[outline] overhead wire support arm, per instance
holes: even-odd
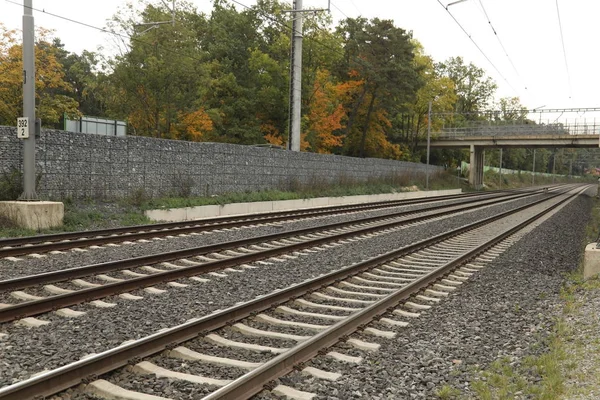
[[[441,0],[437,0],[438,4],[445,9],[445,10],[468,38],[469,38],[476,48],[489,63],[503,80],[504,80],[513,91],[518,94],[519,93],[506,78],[500,71],[483,50],[466,30],[462,25],[450,11],[448,8],[449,7],[454,4],[457,4],[463,2],[463,0],[461,0],[451,3],[446,6],[443,4]]]
[[[144,23],[134,24],[134,28],[135,27],[149,26],[149,28],[139,33],[141,34],[147,32],[152,29],[155,29],[159,27],[159,25],[170,24],[175,27],[175,0],[172,0],[172,6],[169,6],[165,0],[161,0],[163,4],[171,14],[171,21],[164,21],[150,22]]]
[[[467,1],[468,0],[459,0],[448,4],[445,8],[446,8],[447,11],[449,7],[453,5]]]
[[[295,13],[299,13],[308,12],[306,13],[313,12],[331,12],[331,0],[329,0],[328,3],[328,8],[324,9],[297,9],[287,10],[283,10],[283,12]],[[465,0],[460,0],[463,1],[467,1]]]

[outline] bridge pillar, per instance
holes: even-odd
[[[481,189],[483,186],[484,168],[484,147],[480,146],[476,146],[472,144],[470,147],[470,162],[469,181],[470,185],[477,189]]]

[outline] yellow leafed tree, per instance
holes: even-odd
[[[209,115],[208,115],[203,107],[197,110],[189,113],[179,113],[179,119],[181,122],[177,130],[177,138],[195,141],[201,141],[204,135],[205,135],[213,130],[213,122]]]
[[[74,99],[66,95],[55,93],[59,91],[63,93],[72,91],[71,85],[64,80],[65,76],[62,65],[57,61],[55,49],[50,42],[50,31],[41,29],[36,32],[36,44],[35,48],[36,64],[36,91],[37,117],[41,118],[44,125],[50,125],[57,124],[64,113],[73,116],[79,115],[78,104]],[[0,24],[0,124],[7,125],[14,125],[16,120],[22,113],[22,83],[23,85],[22,47],[17,40],[17,30],[7,30],[4,25]]]

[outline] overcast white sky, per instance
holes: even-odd
[[[558,19],[556,0],[470,0],[450,6],[450,10],[496,67],[498,71],[484,57],[437,0],[332,0],[332,14],[336,20],[359,15],[370,18],[394,19],[396,25],[411,31],[435,60],[440,61],[452,56],[461,56],[486,70],[499,86],[498,97],[519,96],[523,104],[531,109],[543,106],[548,108],[583,107],[600,106],[600,81],[597,73],[600,63],[598,18],[600,18],[600,0],[558,0],[563,31],[569,74],[565,66]],[[33,0],[34,7],[103,28],[106,22],[127,0],[84,1],[80,0]],[[34,11],[36,25],[54,29],[68,50],[78,52],[84,49],[93,50],[108,43],[108,35],[80,25]],[[0,22],[11,28],[20,28],[22,7],[6,0],[0,0]],[[213,5],[209,0],[190,0],[202,11],[209,12]],[[483,11],[482,5],[513,63],[513,67],[497,40]],[[327,0],[304,0],[304,7],[326,7]],[[255,0],[238,0],[243,4],[252,5]],[[440,0],[445,5],[455,0]],[[10,0],[21,4],[23,0]]]

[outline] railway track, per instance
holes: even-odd
[[[368,335],[391,337],[393,330],[408,325],[404,319],[413,317],[452,292],[484,263],[500,253],[508,237],[577,194],[563,195],[559,193],[521,207],[419,242],[311,280],[204,317],[49,372],[0,390],[0,399],[18,399],[54,394],[85,380],[133,363],[130,369],[116,374],[151,374],[194,383],[201,388],[196,391],[208,399],[247,398],[261,390],[265,384],[290,371],[293,366],[312,357],[357,330],[362,330],[361,339]],[[242,337],[261,350],[259,358],[236,364],[241,357],[209,357],[189,348],[208,350],[205,346],[220,343],[218,353],[231,354],[231,347],[240,348],[243,356],[252,355],[252,350],[231,338]],[[208,376],[216,370],[205,365],[232,368],[239,375],[232,379]],[[97,394],[104,390],[117,390],[106,381],[90,381],[85,390]],[[349,338],[348,342],[362,349],[376,350],[376,346],[364,340]],[[376,317],[379,325],[389,325],[388,331],[367,326]],[[163,367],[177,362],[181,366],[174,372]],[[265,358],[265,351],[280,355],[270,359]],[[326,353],[352,363],[352,358]],[[468,267],[464,264],[474,259],[478,260]],[[272,341],[280,341],[280,347],[273,346]],[[314,369],[305,373],[320,375]],[[292,390],[277,386],[274,390]],[[260,344],[265,339],[269,345]]]
[[[127,300],[141,300],[140,296],[133,295],[127,292],[143,288],[151,294],[159,294],[165,291],[153,286],[166,283],[170,286],[181,287],[189,285],[176,281],[185,278],[203,281],[198,275],[226,270],[234,272],[247,267],[252,262],[276,262],[291,258],[297,258],[327,246],[337,246],[348,240],[385,233],[434,219],[487,207],[501,202],[512,201],[528,197],[541,197],[537,202],[543,201],[547,195],[535,192],[515,194],[498,198],[469,200],[458,205],[438,205],[414,211],[401,212],[390,215],[374,217],[281,233],[153,255],[71,268],[0,281],[0,323],[19,319],[37,326],[46,322],[29,318],[54,310],[66,317],[79,316],[83,312],[67,308],[86,302],[101,308],[113,307],[115,303],[101,301],[107,297],[118,295]]]
[[[195,234],[217,230],[244,227],[250,227],[331,216],[405,206],[423,203],[435,203],[459,199],[484,198],[491,198],[514,195],[523,192],[515,191],[495,191],[482,193],[472,193],[425,198],[381,202],[353,205],[322,207],[323,208],[273,212],[239,216],[230,216],[210,218],[192,221],[174,222],[123,227],[91,231],[62,233],[56,234],[4,239],[0,239],[0,258],[15,257],[32,254],[37,254],[125,242],[130,242],[172,236]]]

